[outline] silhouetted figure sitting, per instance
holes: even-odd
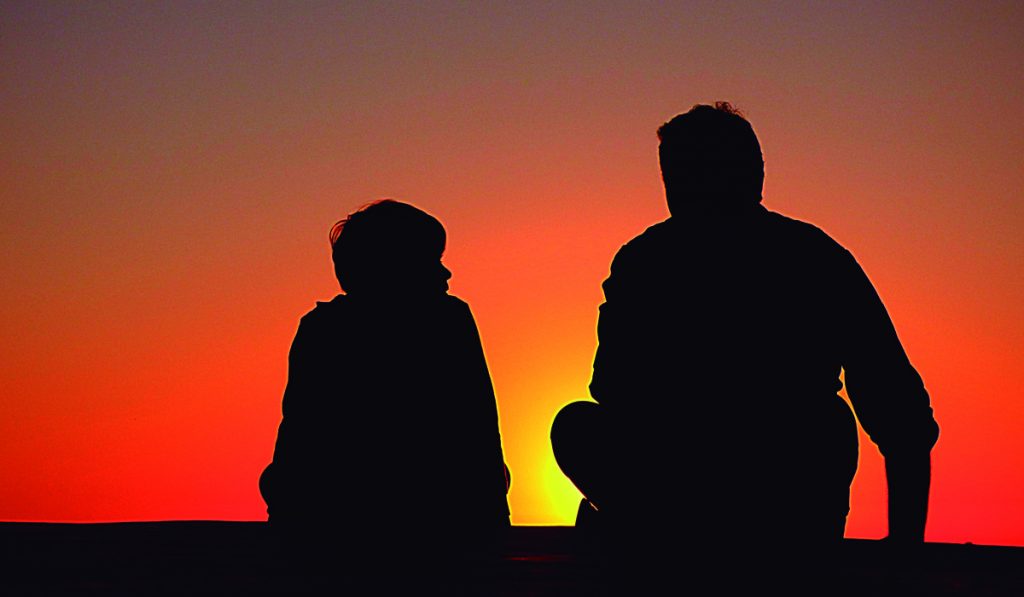
[[[274,457],[259,481],[273,527],[319,533],[325,541],[351,545],[354,541],[401,548],[413,540],[417,545],[438,540],[472,549],[510,522],[507,502],[508,474],[504,464],[494,393],[476,325],[467,303],[447,294],[450,273],[440,261],[447,241],[444,228],[435,218],[408,204],[385,199],[365,207],[334,226],[331,233],[335,274],[345,293],[318,305],[301,319],[289,356],[289,372]]]
[[[852,411],[839,395],[841,371],[861,424],[884,455],[888,479],[890,539],[923,540],[930,473],[930,450],[939,434],[922,380],[909,362],[881,300],[852,255],[820,229],[766,210],[760,203],[764,171],[760,145],[749,123],[726,103],[698,106],[663,125],[658,132],[660,161],[671,218],[649,228],[620,249],[603,286],[605,301],[600,308],[597,350],[590,389],[595,402],[573,402],[558,414],[552,428],[553,449],[560,467],[586,497],[579,520],[590,518],[623,531],[644,529],[670,532],[686,543],[721,546],[762,541],[818,544],[842,538],[858,453],[857,427]]]

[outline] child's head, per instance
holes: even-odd
[[[384,199],[365,206],[333,225],[330,235],[335,273],[341,287],[348,294],[374,294],[446,292],[451,274],[440,262],[446,243],[446,233],[440,222],[430,215],[408,204],[388,199]]]

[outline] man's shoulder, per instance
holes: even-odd
[[[671,242],[679,234],[671,218],[650,226],[641,233],[629,240],[620,247],[616,254],[615,260],[627,259],[633,256],[639,256],[648,253],[658,253],[666,244]]]
[[[676,222],[673,218],[668,219],[658,222],[648,227],[641,233],[627,242],[624,246],[643,246],[649,244],[665,241],[678,234]]]
[[[823,229],[814,224],[765,209],[764,218],[769,242],[789,244],[799,251],[804,252],[809,251],[816,255],[832,255],[837,256],[849,254],[849,251]]]
[[[821,228],[811,223],[760,207],[757,211],[724,225],[722,220],[706,226],[699,220],[693,221],[670,218],[652,225],[620,247],[613,261],[613,269],[629,268],[634,264],[675,258],[680,247],[691,248],[704,246],[717,236],[728,235],[739,235],[742,239],[735,242],[735,247],[751,246],[765,248],[769,246],[784,253],[811,255],[825,259],[849,256],[849,251]]]
[[[805,235],[809,237],[825,238],[832,239],[824,230],[809,222],[788,216],[778,212],[767,209],[763,211],[763,219],[769,226],[773,226],[791,233]]]
[[[759,230],[767,230],[780,235],[804,239],[811,242],[820,242],[840,246],[830,235],[816,225],[762,207],[758,212],[735,221],[735,233],[744,234],[743,228],[749,227],[746,232],[753,232]],[[620,248],[620,252],[632,253],[658,249],[667,244],[677,242],[680,237],[705,231],[700,228],[700,222],[685,222],[673,217],[649,226],[640,234],[629,240]],[[721,228],[720,224],[715,228]]]

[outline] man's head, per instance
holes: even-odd
[[[658,129],[660,162],[670,213],[680,213],[690,206],[699,205],[727,209],[733,205],[748,205],[760,202],[764,175],[764,163],[759,143],[750,123],[727,102],[718,102],[714,105],[696,105],[688,112],[676,116]]]
[[[432,216],[411,205],[389,199],[384,199],[365,206],[333,225],[330,235],[335,273],[341,287],[347,293],[380,295],[398,293],[420,294],[424,292],[446,291],[451,273],[440,262],[446,243],[446,233],[440,222]]]

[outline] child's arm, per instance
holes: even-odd
[[[477,326],[469,307],[463,303],[465,326],[464,330],[468,383],[468,395],[474,415],[467,420],[473,427],[470,435],[477,438],[481,446],[486,446],[487,454],[481,454],[480,462],[482,477],[488,485],[485,489],[487,497],[494,500],[492,508],[500,524],[508,525],[509,510],[507,500],[510,478],[504,459],[498,417],[497,402]]]
[[[310,436],[307,428],[309,419],[310,395],[315,390],[317,383],[313,378],[319,356],[317,346],[319,335],[319,326],[312,311],[301,319],[289,352],[287,381],[282,402],[282,418],[276,439],[272,466],[281,474],[290,476],[300,464],[296,460],[295,454],[303,452],[302,444],[308,440]]]

